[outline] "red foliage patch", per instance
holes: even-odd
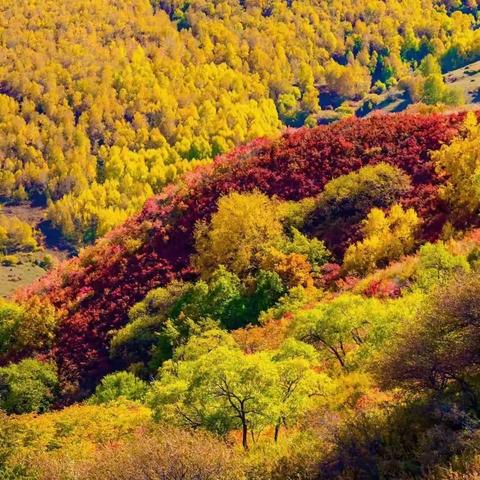
[[[386,298],[398,298],[401,294],[401,289],[399,285],[394,281],[390,279],[384,279],[380,280],[375,280],[371,282],[369,286],[365,289],[364,294],[369,297]]]
[[[142,211],[81,255],[50,274],[25,294],[46,295],[57,306],[68,311],[60,326],[54,351],[63,379],[79,384],[76,394],[88,391],[98,379],[112,368],[108,353],[109,333],[125,324],[129,308],[144,297],[150,289],[163,285],[175,278],[192,279],[195,274],[188,263],[193,250],[193,234],[195,223],[200,219],[208,219],[216,207],[217,198],[231,191],[247,191],[256,189],[283,199],[297,200],[318,194],[329,180],[367,165],[385,161],[400,167],[410,175],[415,188],[403,201],[405,205],[414,207],[424,221],[424,238],[434,239],[444,222],[445,208],[437,199],[437,178],[428,152],[451,140],[458,131],[462,116],[422,115],[374,116],[365,120],[352,119],[333,125],[287,132],[277,141],[261,139],[219,158],[210,166],[201,168],[186,177],[182,185],[168,188],[160,195],[147,201]],[[130,239],[142,240],[141,246],[133,247]]]

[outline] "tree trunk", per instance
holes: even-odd
[[[274,438],[275,444],[278,440],[280,428],[280,422],[279,420],[275,426],[274,434]]]
[[[345,364],[344,360],[342,356],[337,349],[331,346],[329,346],[330,351],[333,353],[339,362],[342,368],[345,369]]]
[[[248,427],[246,422],[243,418],[242,421],[242,443],[244,450],[248,450]]]

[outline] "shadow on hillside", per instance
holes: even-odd
[[[409,99],[405,98],[404,98],[390,111],[393,113],[398,113],[406,110],[411,103]]]
[[[74,256],[77,252],[74,246],[64,238],[60,231],[54,226],[50,220],[44,220],[39,223],[37,227],[43,236],[44,240],[44,245],[47,249],[56,250],[66,253],[68,257]]]
[[[398,93],[394,95],[390,95],[382,101],[376,106],[375,110],[384,110],[390,113],[397,113],[405,110],[411,103],[406,93]]]

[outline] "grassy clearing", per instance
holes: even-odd
[[[46,208],[33,206],[26,203],[16,205],[2,205],[2,213],[8,217],[15,217],[27,223],[33,227],[36,233],[36,238],[40,246],[39,250],[31,253],[16,253],[12,256],[15,261],[6,263],[1,251],[0,254],[0,297],[8,297],[16,290],[30,284],[45,274],[46,270],[37,264],[47,256],[55,263],[67,258],[71,252],[66,244],[61,238],[54,235],[55,232],[51,229],[46,229]]]
[[[25,254],[15,255],[19,260],[19,264],[9,266],[0,264],[0,297],[6,298],[16,290],[29,284],[30,284],[47,272],[42,268],[34,263],[36,259],[46,255],[42,252],[38,252],[34,254]]]
[[[462,68],[449,72],[445,76],[445,80],[447,84],[461,89],[465,97],[465,103],[467,106],[473,104],[480,104],[480,61],[477,61]]]

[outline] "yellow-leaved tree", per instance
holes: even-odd
[[[476,212],[480,206],[480,126],[474,113],[469,112],[465,120],[462,134],[448,145],[444,145],[441,149],[432,153],[432,158],[436,165],[437,171],[445,176],[446,184],[440,188],[440,194],[444,200],[451,204],[457,215],[463,211],[470,213]]]
[[[266,246],[281,242],[283,236],[283,232],[278,203],[265,195],[257,192],[242,194],[235,192],[221,198],[218,203],[218,210],[213,214],[210,225],[203,223],[198,224],[195,235],[197,254],[195,260],[196,267],[207,277],[220,265],[241,276],[246,275],[260,261],[257,257]]]
[[[387,213],[377,208],[372,209],[363,223],[362,228],[364,239],[350,246],[345,253],[343,266],[346,271],[356,274],[364,275],[378,267],[385,266],[390,261],[398,259],[403,255],[411,252],[415,245],[415,233],[420,223],[420,219],[413,209],[404,210],[400,205],[394,204]]]

